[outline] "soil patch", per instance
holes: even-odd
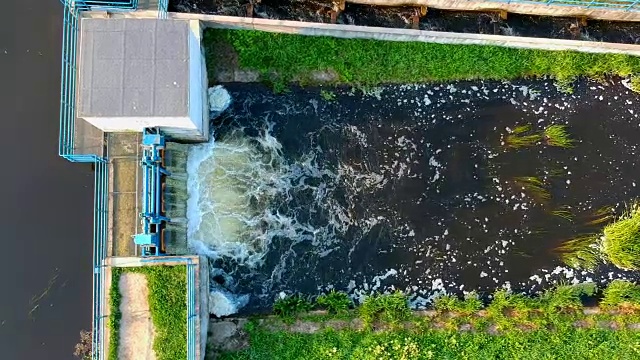
[[[120,275],[119,286],[119,290],[122,297],[120,305],[121,319],[120,319],[118,359],[127,360],[156,360],[153,344],[155,336],[155,332],[151,316],[149,304],[149,290],[147,280],[145,274],[131,273],[124,273]]]

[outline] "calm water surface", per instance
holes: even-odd
[[[91,240],[93,176],[89,165],[70,164],[57,156],[60,61],[62,21],[62,6],[57,0],[4,0],[0,24],[0,106],[2,110],[0,152],[2,156],[0,175],[0,228],[3,232],[0,236],[0,347],[2,359],[73,359],[73,349],[81,329],[90,327],[91,299]]]

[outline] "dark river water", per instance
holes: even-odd
[[[91,242],[93,175],[89,165],[71,164],[57,156],[62,12],[62,5],[57,0],[4,0],[0,27],[0,107],[3,116],[0,122],[2,165],[0,172],[0,224],[1,234],[0,272],[0,358],[10,360],[19,359],[73,359],[73,349],[81,329],[90,328],[91,300]]]
[[[576,81],[572,94],[560,93],[550,80],[520,80],[512,82],[473,81],[426,85],[393,85],[370,89],[295,89],[277,96],[257,84],[226,84],[234,103],[214,128],[215,142],[195,147],[189,158],[190,199],[189,215],[190,239],[195,249],[209,256],[220,273],[211,281],[234,293],[249,295],[246,312],[268,309],[279,292],[314,294],[333,288],[348,292],[357,300],[373,292],[403,290],[417,309],[427,305],[434,296],[443,292],[460,294],[474,289],[485,295],[503,287],[529,295],[558,283],[592,281],[604,284],[615,278],[637,279],[639,273],[621,271],[604,264],[591,271],[571,269],[559,259],[557,247],[576,236],[600,232],[603,224],[592,222],[600,211],[621,214],[640,194],[637,177],[639,166],[637,140],[640,136],[638,97],[622,85],[618,78],[605,84],[589,81]],[[525,125],[533,135],[553,124],[565,126],[575,144],[570,148],[553,147],[543,142],[524,148],[510,148],[509,132]],[[539,190],[526,184],[531,178],[540,184]],[[556,215],[566,209],[569,219]]]

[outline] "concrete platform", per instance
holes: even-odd
[[[110,133],[106,134],[107,142],[107,156],[109,160],[109,226],[108,255],[113,256],[132,256],[137,255],[137,250],[133,242],[133,236],[140,231],[140,194],[142,190],[142,177],[140,173],[140,159],[141,153],[139,145],[141,137],[141,133]]]
[[[105,140],[103,131],[99,129],[82,119],[76,118],[74,125],[74,147],[73,151],[75,155],[96,155],[100,157],[104,157]]]

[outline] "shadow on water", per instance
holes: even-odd
[[[605,282],[613,278],[638,275],[603,266],[593,272],[580,272],[564,267],[553,250],[564,241],[584,233],[598,232],[600,224],[588,225],[597,210],[610,205],[619,214],[640,192],[635,183],[638,170],[637,141],[640,136],[637,97],[619,84],[602,85],[584,81],[577,83],[573,95],[559,93],[551,81],[520,81],[516,83],[460,82],[448,85],[390,86],[369,90],[368,96],[348,88],[334,89],[335,101],[324,100],[319,89],[295,89],[286,94],[277,96],[255,84],[226,84],[235,101],[225,120],[217,124],[215,136],[218,143],[239,132],[257,146],[271,135],[280,146],[280,175],[287,187],[271,198],[257,229],[269,239],[261,265],[250,267],[224,257],[213,263],[235,278],[234,291],[254,295],[245,311],[264,309],[281,290],[314,293],[333,287],[358,297],[374,291],[405,290],[418,308],[439,292],[490,291],[504,286],[529,293],[558,282],[589,281]],[[573,148],[546,146],[544,138],[531,146],[509,149],[506,137],[518,125],[529,125],[531,134],[540,134],[550,124],[563,124],[575,141]],[[268,217],[278,214],[280,223],[274,228]]]

